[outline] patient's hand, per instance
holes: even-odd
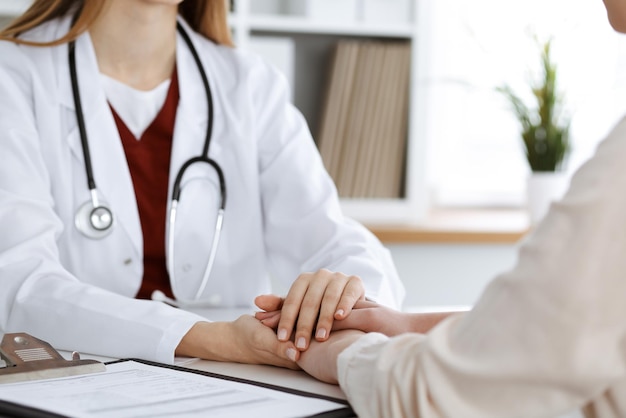
[[[355,306],[349,316],[342,320],[336,321],[332,330],[353,329],[357,329],[366,332],[379,332],[391,337],[397,335],[408,332],[423,333],[427,333],[442,320],[455,312],[411,313],[401,312],[370,301],[359,301]]]
[[[393,336],[407,332],[427,333],[442,320],[451,315],[459,312],[408,313],[401,312],[370,301],[358,301],[354,306],[350,314],[343,319],[334,321],[332,331],[354,329],[366,332],[379,332],[389,336]],[[272,303],[260,304],[269,309],[265,312],[257,312],[255,316],[265,325],[271,328],[276,328],[280,319],[280,310],[272,310],[280,298],[276,296],[264,295],[262,301],[273,301],[274,305]]]
[[[337,369],[337,358],[342,351],[363,335],[363,332],[352,330],[344,330],[340,331],[332,332],[329,338],[325,341],[321,342],[312,340],[308,349],[300,354],[300,357],[297,363],[302,369],[312,376],[322,381],[333,384],[338,384]]]

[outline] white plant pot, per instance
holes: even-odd
[[[562,198],[569,185],[569,176],[563,172],[534,172],[527,178],[527,205],[530,224],[535,225],[541,221],[548,211],[550,206],[553,202]]]

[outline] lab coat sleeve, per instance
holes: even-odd
[[[54,210],[50,178],[41,149],[45,136],[38,124],[42,110],[51,108],[33,68],[33,63],[12,43],[0,42],[0,177],[0,332],[27,332],[50,343],[57,348],[115,357],[136,357],[169,363],[173,362],[175,348],[186,332],[202,318],[161,304],[124,297],[81,282],[62,266],[56,241],[63,232],[63,225]]]
[[[464,315],[450,317],[436,327],[426,336],[407,334],[389,339],[379,337],[359,340],[340,355],[338,362],[340,384],[360,417],[507,417],[552,417],[569,412],[590,402],[597,402],[621,382],[622,390],[626,372],[626,302],[626,255],[626,169],[626,122],[622,121],[598,148],[595,156],[576,173],[564,200],[553,204],[545,219],[521,245],[518,262],[513,269],[500,275],[488,287],[472,311]],[[604,403],[604,416],[626,416],[626,395],[623,391]]]
[[[302,114],[290,103],[288,85],[284,77],[272,68],[260,63],[250,73],[249,80],[254,89],[253,101],[258,139],[262,207],[264,214],[265,240],[273,272],[286,285],[291,284],[300,273],[316,271],[323,268],[361,277],[364,282],[367,297],[389,306],[400,308],[405,294],[389,252],[372,233],[360,224],[343,216],[340,208],[336,189],[332,180],[325,169],[319,153]]]

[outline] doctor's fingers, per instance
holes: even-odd
[[[318,341],[325,341],[330,334],[334,318],[340,319],[348,315],[357,301],[364,298],[364,288],[360,279],[356,276],[350,276],[340,273],[333,273],[326,270],[321,270],[312,277],[301,304],[300,311],[297,321],[296,333],[294,339],[299,350],[307,350],[313,332]],[[279,329],[283,326],[281,321]]]
[[[279,340],[285,341],[290,339],[297,321],[300,328],[305,324],[309,324],[309,334],[302,340],[296,340],[296,345],[305,346],[301,348],[306,348],[314,325],[317,320],[320,305],[327,285],[335,274],[326,269],[322,269],[315,273],[304,273],[299,276],[292,285],[283,303],[277,334]]]
[[[299,369],[299,366],[295,363],[299,358],[299,352],[295,347],[293,341],[278,341],[272,329],[267,327],[251,316],[244,315],[234,321],[236,337],[238,341],[231,354],[234,355],[234,361],[242,363],[261,364],[266,364],[294,369]]]
[[[299,360],[300,352],[294,346],[293,341],[282,342],[277,340],[275,334],[270,328],[265,328],[269,331],[269,335],[264,335],[263,338],[258,338],[254,337],[255,341],[251,344],[255,349],[261,364],[267,364],[297,370],[301,368],[295,362]]]
[[[334,320],[340,320],[345,318],[352,312],[353,308],[357,302],[365,299],[365,290],[361,279],[356,276],[344,276],[343,280],[335,280],[328,284],[321,306],[316,329],[315,338],[319,341],[325,341],[329,337],[333,324]]]

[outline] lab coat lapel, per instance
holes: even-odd
[[[89,36],[87,32],[76,40],[76,59],[78,80],[95,181],[100,196],[113,212],[117,228],[122,228],[126,231],[139,255],[143,250],[142,233],[134,190],[124,151],[117,128],[101,85],[99,71],[94,50]],[[84,168],[83,152],[75,114],[75,109],[67,56],[68,52],[67,47],[57,49],[57,59],[60,66],[59,79],[60,92],[62,105],[67,108],[69,132],[67,139],[73,154]],[[84,191],[78,191],[78,196],[84,196],[83,201],[90,199],[86,181]]]

